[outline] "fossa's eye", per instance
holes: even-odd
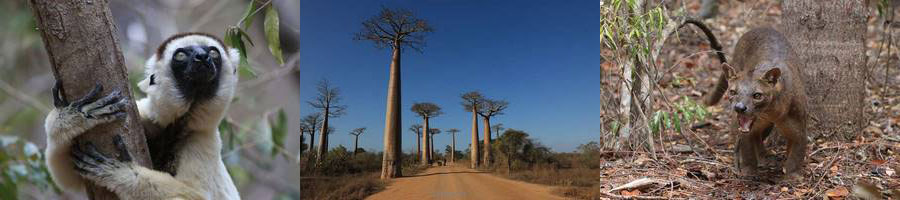
[[[736,96],[737,94],[736,90],[732,89],[728,91],[728,94],[731,96]]]
[[[763,96],[762,93],[756,92],[758,93],[754,93],[753,96],[753,98],[757,100],[761,100]]]

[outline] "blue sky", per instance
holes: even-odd
[[[487,97],[507,100],[511,104],[504,114],[491,119],[491,123],[503,123],[505,127],[523,130],[542,143],[559,152],[573,151],[577,145],[598,140],[600,127],[600,78],[599,1],[589,0],[551,1],[438,0],[412,1],[328,0],[328,1],[301,1],[301,99],[307,101],[316,97],[315,85],[324,78],[340,88],[344,105],[348,105],[347,114],[329,121],[337,129],[330,137],[330,147],[344,145],[352,148],[354,138],[347,133],[354,128],[367,127],[367,131],[360,137],[360,147],[369,150],[381,151],[383,147],[384,116],[390,57],[390,49],[377,49],[370,41],[353,41],[353,34],[359,31],[363,20],[378,14],[381,7],[410,9],[419,17],[428,21],[436,31],[426,37],[427,44],[422,53],[407,50],[402,57],[402,101],[403,151],[413,151],[416,145],[415,134],[407,130],[410,125],[423,122],[409,109],[414,102],[432,102],[442,107],[444,114],[429,121],[436,128],[457,128],[463,131],[456,136],[457,149],[464,150],[470,141],[471,114],[462,110],[460,94],[468,91],[477,90]],[[450,134],[436,135],[435,147],[442,151],[450,142]],[[300,111],[304,115],[317,112],[304,101]]]

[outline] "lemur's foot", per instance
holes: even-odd
[[[59,113],[61,118],[80,118],[89,126],[105,123],[124,118],[126,115],[125,108],[129,100],[118,89],[108,95],[101,98],[99,94],[103,89],[102,85],[96,84],[92,90],[86,95],[71,103],[61,94],[59,90],[61,83],[58,80],[52,90],[54,104],[61,112]]]
[[[131,165],[131,157],[125,148],[121,135],[116,135],[114,138],[114,145],[115,143],[119,155],[117,159],[106,155],[98,151],[95,145],[89,142],[72,149],[72,156],[75,170],[84,178],[100,183],[114,179],[117,171],[125,169],[130,169]]]

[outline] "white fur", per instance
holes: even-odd
[[[98,184],[108,187],[123,199],[167,199],[171,198],[190,199],[241,199],[221,159],[221,141],[217,128],[231,102],[238,79],[237,74],[233,73],[240,60],[239,53],[236,49],[227,49],[219,44],[215,39],[201,35],[189,35],[169,42],[162,55],[154,55],[149,58],[145,67],[145,79],[138,83],[138,87],[148,95],[136,102],[142,119],[148,119],[160,126],[166,126],[187,112],[191,112],[187,129],[191,135],[187,135],[185,144],[179,152],[176,176],[135,165],[113,170],[113,177],[97,180]],[[192,108],[190,103],[179,96],[169,63],[171,59],[166,57],[172,55],[177,48],[191,45],[204,45],[213,46],[221,51],[222,61],[218,93],[214,98]],[[57,108],[48,115],[45,126],[48,133],[48,164],[52,176],[57,184],[68,190],[83,191],[83,178],[74,171],[71,158],[69,154],[72,138],[93,127],[82,124],[59,123],[72,120],[58,120]],[[151,75],[155,75],[154,85],[149,85]]]

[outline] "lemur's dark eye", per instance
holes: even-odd
[[[178,52],[174,57],[175,60],[178,61],[185,61],[185,60],[187,57],[187,55],[183,52]]]
[[[209,54],[209,57],[214,59],[218,59],[220,55],[218,51],[215,49],[211,49],[213,50],[210,50],[208,54]]]
[[[753,98],[757,100],[761,100],[763,95],[760,93],[758,92],[753,94]]]

